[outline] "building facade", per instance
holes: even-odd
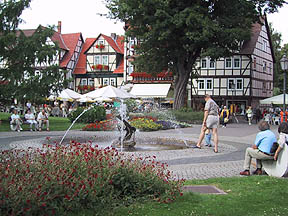
[[[111,36],[107,36],[101,33],[97,38],[87,38],[82,49],[78,63],[74,72],[75,86],[73,87],[81,92],[108,85],[117,86],[121,85],[123,83],[124,65],[124,36],[118,36],[115,34],[111,34]]]
[[[198,59],[196,64],[193,70],[194,78],[190,80],[190,90],[189,98],[193,107],[197,108],[201,108],[203,101],[203,96],[206,94],[210,94],[219,105],[225,105],[229,107],[233,104],[237,105],[234,111],[242,114],[248,105],[254,108],[259,106],[259,100],[273,96],[273,65],[275,61],[272,46],[267,20],[265,18],[262,25],[258,23],[253,25],[251,39],[243,43],[241,50],[230,57],[214,60],[209,57]]]

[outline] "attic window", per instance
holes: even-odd
[[[104,40],[98,40],[97,43],[98,45],[103,44],[104,46]]]
[[[263,40],[263,49],[266,53],[267,51],[267,41],[265,40]]]

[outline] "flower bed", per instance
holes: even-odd
[[[140,130],[141,131],[155,131],[160,130],[162,129],[162,125],[155,123],[153,118],[141,117],[136,117],[129,121],[130,125]]]
[[[154,158],[140,158],[123,156],[122,154],[111,148],[101,149],[94,148],[90,145],[77,143],[72,141],[69,146],[57,146],[45,145],[45,152],[38,150],[18,150],[4,151],[0,156],[0,215],[67,215],[72,212],[81,209],[92,209],[100,212],[102,208],[110,209],[118,205],[126,205],[138,201],[152,199],[161,202],[169,202],[174,200],[179,196],[183,181],[177,181],[171,177],[171,174],[166,165],[155,161]]]
[[[118,121],[114,120],[109,119],[109,120],[100,121],[98,122],[89,124],[82,128],[82,130],[87,131],[111,131],[115,130],[117,123],[117,122]]]

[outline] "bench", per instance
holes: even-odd
[[[269,176],[280,177],[286,176],[288,173],[288,146],[285,144],[283,149],[280,151],[278,156],[277,161],[273,160],[262,160],[263,168],[265,171]]]
[[[11,124],[11,117],[8,117],[9,123],[10,124],[10,128],[12,131],[16,131],[16,125],[15,124]],[[22,124],[26,124],[29,125],[29,123],[24,119],[26,118],[22,117],[21,116]]]

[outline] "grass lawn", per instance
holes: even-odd
[[[52,131],[62,131],[67,130],[71,123],[68,118],[56,117],[49,117],[50,129]],[[12,131],[10,129],[10,125],[8,119],[11,115],[10,113],[6,113],[0,112],[0,118],[1,122],[0,127],[0,132],[8,131]],[[81,129],[87,124],[79,123],[75,123],[75,124],[72,129]],[[25,130],[29,130],[29,125],[25,124],[23,124],[22,127]],[[45,131],[45,126],[44,129]]]
[[[175,202],[168,204],[162,204],[154,202],[138,203],[128,207],[120,207],[112,211],[99,214],[94,212],[81,212],[74,215],[118,215],[165,216],[191,216],[195,215],[220,216],[265,216],[288,215],[288,179],[283,179],[266,176],[252,176],[250,177],[218,178],[216,179],[187,181],[186,185],[214,185],[228,193],[227,195],[210,195],[186,193]]]

